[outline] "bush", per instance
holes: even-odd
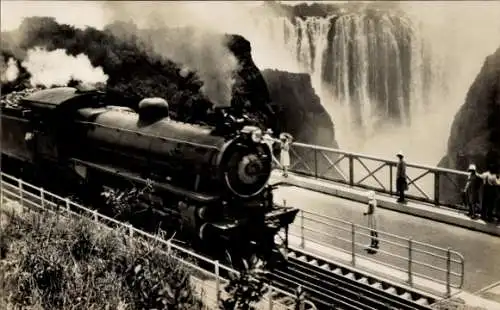
[[[119,231],[110,231],[87,221],[62,218],[49,215],[28,213],[21,215],[12,215],[0,225],[0,247],[4,255],[0,260],[0,274],[4,275],[3,287],[0,291],[0,308],[47,309],[202,309],[202,302],[194,293],[188,271],[170,257],[159,252],[155,247],[136,242],[128,242]]]

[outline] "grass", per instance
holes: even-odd
[[[127,240],[120,231],[111,231],[89,221],[80,219],[72,219],[37,213],[20,213],[10,212],[0,220],[0,247],[2,254],[0,261],[0,303],[0,309],[89,309],[202,309],[203,305],[200,298],[195,294],[188,270],[170,257],[160,252],[153,246]]]

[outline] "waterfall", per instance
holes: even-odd
[[[409,153],[414,160],[434,165],[445,152],[451,123],[458,108],[464,101],[465,95],[486,56],[494,51],[500,42],[500,15],[497,4],[485,5],[430,3],[409,3],[390,8],[375,8],[367,6],[349,10],[341,8],[327,16],[317,17],[287,17],[277,14],[271,14],[255,16],[245,23],[245,29],[234,28],[251,41],[253,58],[259,67],[310,73],[313,85],[324,106],[331,116],[335,125],[337,139],[341,148],[383,156],[391,156],[400,149]],[[483,37],[475,31],[474,25],[481,25],[483,32],[489,34]]]
[[[292,19],[284,17],[276,17],[258,25],[270,29],[274,42],[281,44],[290,52],[302,70],[311,74],[316,87],[327,102],[336,102],[338,106],[344,106],[350,129],[362,134],[370,135],[384,122],[392,122],[405,125],[410,123],[412,110],[422,108],[424,93],[422,67],[425,61],[422,43],[411,22],[405,17],[387,12],[367,12],[333,15],[326,17],[296,17]]]

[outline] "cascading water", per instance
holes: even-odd
[[[425,94],[437,91],[429,89],[434,85],[430,71],[430,60],[426,58],[422,41],[410,20],[399,12],[371,10],[353,13],[341,13],[325,17],[288,18],[284,17],[275,17],[264,23],[257,24],[272,30],[274,39],[280,31],[283,35],[275,41],[281,43],[297,61],[301,69],[311,74],[316,89],[333,118],[339,133],[338,137],[342,146],[359,149],[361,145],[349,142],[364,142],[388,126],[411,126],[412,115],[425,111]]]
[[[412,3],[382,8],[369,5],[355,8],[346,8],[339,5],[339,9],[327,16],[317,17],[284,17],[271,14],[254,17],[253,27],[239,31],[252,42],[254,60],[259,67],[307,72],[311,74],[315,89],[336,125],[336,135],[341,148],[383,156],[391,156],[400,149],[406,151],[413,160],[435,165],[446,151],[446,144],[452,119],[458,108],[464,101],[465,95],[486,56],[494,51],[500,42],[500,12],[498,4],[487,5],[431,3]],[[489,28],[484,37],[472,31],[478,25]],[[473,52],[468,41],[476,46]]]

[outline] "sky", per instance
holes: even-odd
[[[99,1],[29,1],[3,0],[0,2],[1,8],[1,31],[7,31],[17,28],[24,17],[31,16],[50,16],[55,17],[58,22],[63,23],[70,24],[80,28],[87,26],[91,26],[100,29],[106,24],[106,16],[101,4],[105,2]],[[208,5],[227,4],[227,1],[185,1],[191,5]],[[253,6],[260,5],[265,1],[237,1],[238,5],[251,7]],[[310,4],[318,1],[278,1],[293,5],[306,2]],[[141,3],[147,6],[152,5],[155,3],[145,1]],[[346,2],[348,1],[320,1],[333,3]],[[231,1],[233,5],[237,2]],[[175,1],[178,3],[182,1]]]

